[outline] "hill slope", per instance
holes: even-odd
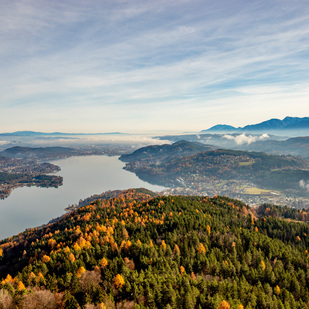
[[[15,158],[25,158],[23,159],[32,158],[36,159],[51,158],[60,157],[71,156],[75,154],[77,154],[77,152],[74,148],[64,147],[35,147],[37,148],[25,147],[16,146],[7,149],[1,152],[0,151],[0,155],[4,157]]]
[[[260,186],[265,189],[287,190],[294,193],[308,195],[306,189],[300,187],[299,182],[302,180],[306,182],[309,181],[309,177],[308,162],[298,157],[270,155],[259,152],[253,152],[220,149],[198,153],[190,156],[166,158],[164,162],[157,163],[154,156],[151,161],[145,161],[141,160],[127,163],[125,169],[132,171],[143,180],[160,185],[171,186],[188,186],[199,178],[199,181],[210,181],[210,179],[223,180],[240,180],[253,183]]]
[[[99,200],[67,215],[59,221],[39,229],[32,229],[1,243],[0,272],[3,279],[0,284],[0,305],[10,308],[17,304],[22,308],[37,308],[45,306],[49,308],[126,308],[217,308],[221,305],[229,303],[232,308],[305,308],[309,298],[309,266],[308,262],[309,238],[309,224],[290,222],[268,216],[272,213],[271,205],[262,210],[268,214],[265,218],[256,219],[250,209],[239,201],[223,197],[187,197],[183,196],[153,197],[148,191],[128,190],[109,200]]]
[[[140,148],[135,151],[131,154],[126,154],[121,156],[120,159],[125,162],[144,161],[156,161],[154,162],[162,161],[168,158],[173,157],[179,157],[186,156],[215,149],[214,147],[197,142],[190,142],[181,140],[169,145],[170,144],[158,145],[153,145]]]
[[[215,148],[222,148],[240,150],[257,151],[264,152],[272,154],[282,154],[299,155],[309,159],[309,136],[291,138],[282,140],[276,140],[274,136],[270,136],[270,138],[261,140],[261,135],[243,135],[243,133],[234,133],[229,135],[225,134],[203,134],[197,135],[195,134],[167,136],[158,137],[159,139],[166,140],[170,140],[171,142],[175,142],[181,140],[186,140],[190,142],[194,142],[199,141],[203,143],[211,144]],[[237,138],[243,138],[244,142],[237,144]],[[251,139],[250,143],[246,142],[245,141],[249,141]]]

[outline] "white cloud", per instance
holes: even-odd
[[[300,180],[299,182],[299,186],[303,189],[306,189],[304,190],[309,191],[309,182],[303,181],[305,180]]]
[[[267,134],[263,134],[259,136],[255,135],[247,135],[243,133],[244,134],[236,135],[237,136],[231,135],[224,135],[223,137],[230,140],[234,140],[235,141],[237,145],[248,144],[248,145],[252,143],[257,141],[261,141],[269,138],[269,135]]]

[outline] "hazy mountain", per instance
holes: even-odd
[[[220,124],[212,127],[206,130],[202,130],[201,133],[208,132],[236,132],[259,131],[257,132],[264,131],[289,130],[304,129],[309,129],[309,117],[305,117],[301,118],[297,117],[286,117],[282,120],[278,119],[272,119],[256,124],[252,125],[248,125],[241,127],[236,128],[232,126]]]
[[[4,157],[15,158],[34,158],[36,159],[41,158],[62,157],[69,155],[72,156],[77,151],[73,148],[65,147],[39,147],[37,148],[25,147],[15,146],[17,147],[12,147],[0,152],[0,155]]]
[[[273,130],[285,130],[296,128],[298,123],[307,121],[307,125],[308,125],[306,128],[309,128],[309,121],[308,123],[309,117],[300,118],[296,117],[287,117],[282,120],[276,119],[272,119],[253,125],[248,125],[242,128],[241,129],[241,130],[248,131],[252,131]],[[303,125],[302,128],[305,128]]]
[[[53,136],[55,135],[60,136],[64,135],[66,136],[85,135],[99,135],[118,134],[127,134],[125,133],[117,132],[99,133],[72,133],[56,132],[48,133],[44,132],[26,131],[15,131],[17,132],[4,133],[0,133],[0,136]]]
[[[173,144],[155,145],[143,147],[135,151],[131,154],[126,154],[121,156],[120,159],[125,162],[130,162],[142,160],[150,160],[154,159],[156,161],[161,161],[169,157],[175,157],[191,155],[196,153],[203,152],[214,149],[214,147],[197,142],[190,142],[182,140],[174,143]]]
[[[207,130],[202,130],[201,133],[206,132],[212,131],[215,132],[234,132],[238,130],[239,129],[232,126],[228,125],[219,124],[217,125],[216,125]]]
[[[241,150],[258,151],[274,154],[284,154],[299,155],[309,159],[309,137],[307,136],[296,137],[287,139],[283,139],[273,135],[269,135],[261,140],[261,134],[247,134],[238,132],[240,133],[222,134],[202,134],[174,135],[158,137],[160,139],[175,142],[181,139],[193,142],[199,141],[206,144],[211,145],[215,148],[224,148]]]
[[[244,149],[252,151],[261,151],[269,153],[278,154],[282,154],[299,155],[309,159],[309,137],[296,137],[281,141],[271,140],[257,141],[247,145],[241,145],[236,148],[240,149]]]
[[[305,129],[309,128],[309,118],[305,118],[305,119],[295,123],[291,124],[286,127],[286,129]]]

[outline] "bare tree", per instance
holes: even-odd
[[[11,296],[6,289],[1,289],[0,292],[0,309],[13,309],[13,300]]]
[[[87,291],[90,289],[91,285],[93,285],[97,287],[102,280],[101,279],[101,274],[96,271],[87,271],[83,273],[80,278],[81,288],[82,286],[83,291]]]
[[[47,290],[39,290],[41,291],[36,291],[27,295],[22,302],[21,307],[21,308],[26,309],[56,309],[57,307],[55,296],[53,293]]]

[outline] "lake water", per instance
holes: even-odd
[[[109,190],[136,188],[142,187],[155,191],[161,191],[166,188],[160,186],[152,185],[139,179],[136,175],[123,169],[124,163],[118,160],[118,157],[96,156],[89,156],[85,157],[74,157],[52,161],[52,163],[61,167],[61,171],[57,174],[63,177],[63,185],[58,188],[23,187],[15,189],[8,198],[4,200],[0,200],[0,240],[23,231],[27,228],[39,226],[65,213],[64,208],[70,204],[74,204],[78,203],[79,199],[84,199],[92,195],[102,193]]]

